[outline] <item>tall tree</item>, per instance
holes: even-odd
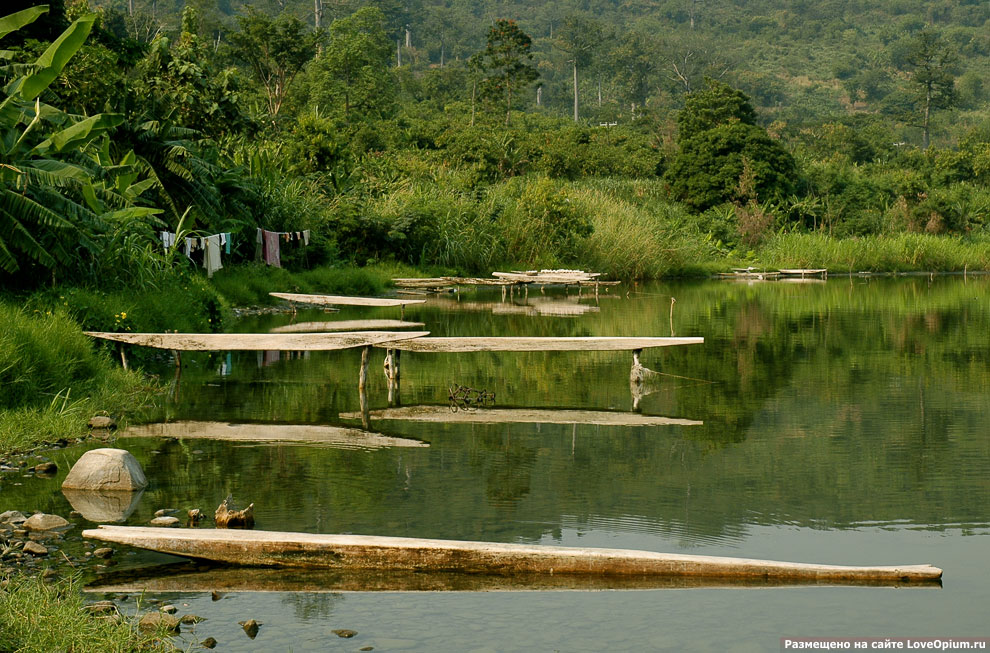
[[[364,7],[348,17],[335,20],[331,25],[329,43],[323,54],[314,61],[312,78],[314,82],[310,100],[320,107],[340,107],[346,120],[356,111],[367,116],[385,114],[392,105],[395,93],[393,81],[387,68],[391,55],[392,46],[385,30],[385,17],[378,7]]]
[[[592,63],[595,53],[601,46],[604,34],[602,26],[595,20],[572,14],[565,19],[563,27],[558,33],[557,43],[558,47],[569,55],[573,73],[573,118],[576,123],[579,119],[578,84],[578,69],[587,67]]]
[[[930,29],[920,31],[907,58],[911,71],[910,81],[922,110],[923,150],[930,146],[930,123],[933,110],[954,107],[958,100],[954,84],[958,55],[944,43],[937,33]]]
[[[531,51],[532,42],[530,37],[521,30],[513,20],[497,19],[488,32],[486,49],[480,53],[478,63],[484,75],[481,86],[486,96],[504,101],[506,108],[506,126],[510,121],[514,93],[518,94],[540,76],[532,62],[533,57]]]
[[[229,35],[235,56],[249,65],[254,78],[265,90],[268,112],[273,117],[278,115],[292,82],[307,63],[315,57],[318,48],[325,36],[322,31],[310,31],[303,22],[294,17],[283,15],[274,20],[250,8],[248,15],[238,17],[240,30]]]

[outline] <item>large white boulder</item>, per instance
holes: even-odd
[[[109,448],[102,448],[89,451],[82,455],[72,468],[62,484],[62,489],[135,491],[145,488],[148,482],[141,466],[131,453],[125,450]]]

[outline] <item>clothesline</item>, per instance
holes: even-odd
[[[259,228],[257,231],[257,241],[259,256],[266,264],[281,268],[280,257],[280,242],[287,242],[302,241],[302,245],[305,246],[309,244],[310,236],[310,230],[283,232],[271,231]]]
[[[221,257],[221,247],[225,247],[225,253],[229,255],[232,239],[230,231],[203,237],[184,237],[184,254],[196,263],[199,256],[194,257],[194,253],[202,252],[202,265],[207,271],[208,277],[212,277],[215,271],[222,268]],[[177,238],[175,233],[161,230],[160,235],[163,245],[166,250],[176,245]]]

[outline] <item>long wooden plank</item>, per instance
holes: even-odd
[[[650,416],[634,413],[603,411],[502,408],[482,408],[452,412],[448,406],[421,405],[370,411],[370,419],[444,423],[482,423],[486,424],[517,423],[574,424],[610,426],[688,426],[703,425],[702,421],[656,416]],[[340,413],[341,419],[362,419],[359,412]]]
[[[679,345],[702,344],[705,338],[699,337],[513,337],[426,337],[400,342],[389,343],[388,348],[420,352],[447,352],[452,353],[498,351],[630,351],[650,348]]]
[[[323,305],[342,305],[376,307],[388,307],[401,306],[424,303],[424,300],[358,297],[344,296],[322,295],[271,292],[270,295],[293,302]]]
[[[426,336],[429,332],[408,332],[367,331],[363,332],[290,334],[253,334],[131,333],[85,332],[89,336],[101,339],[162,349],[188,351],[278,350],[287,351],[324,351],[383,344]]]
[[[355,320],[304,322],[291,324],[271,329],[269,333],[295,333],[326,332],[397,329],[410,328],[421,328],[426,325],[421,322],[410,322],[399,320],[381,319],[383,320]]]
[[[108,526],[82,532],[84,537],[188,557],[244,566],[346,569],[376,569],[422,571],[453,571],[510,575],[524,573],[792,579],[827,580],[837,579],[906,581],[939,580],[943,571],[930,565],[869,567],[826,565],[616,549],[587,548],[353,535],[317,534],[289,532]]]
[[[191,563],[176,563],[149,569],[124,571],[101,575],[82,590],[89,593],[188,592],[296,592],[319,593],[358,592],[518,591],[591,590],[723,589],[761,589],[800,586],[832,587],[853,585],[900,586],[917,588],[938,587],[938,582],[905,584],[895,581],[870,581],[746,578],[714,578],[690,576],[635,576],[555,574],[517,574],[510,576],[486,574],[468,574],[444,571],[338,570],[225,567],[196,570],[190,569]]]
[[[179,421],[175,422],[155,423],[132,426],[118,433],[118,437],[166,437],[182,439],[188,438],[218,440],[246,443],[302,443],[344,449],[377,449],[393,447],[430,447],[429,443],[412,439],[386,436],[354,428],[314,425],[256,424],[199,421]]]

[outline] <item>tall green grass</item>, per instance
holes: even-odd
[[[85,434],[87,419],[102,410],[119,416],[149,402],[155,389],[137,373],[124,371],[110,360],[108,355],[99,351],[65,310],[41,313],[0,303],[0,448],[1,452],[29,447],[41,442]]]
[[[115,653],[175,650],[164,631],[142,634],[131,623],[92,616],[86,612],[77,581],[69,580],[48,583],[36,577],[15,576],[6,580],[6,586],[0,593],[0,651],[16,651],[26,653],[47,653],[59,651]]]
[[[985,236],[968,238],[911,233],[853,238],[834,238],[818,233],[792,233],[778,235],[770,238],[757,256],[758,260],[767,267],[826,268],[833,272],[882,271],[943,271],[990,270],[990,237]]]

